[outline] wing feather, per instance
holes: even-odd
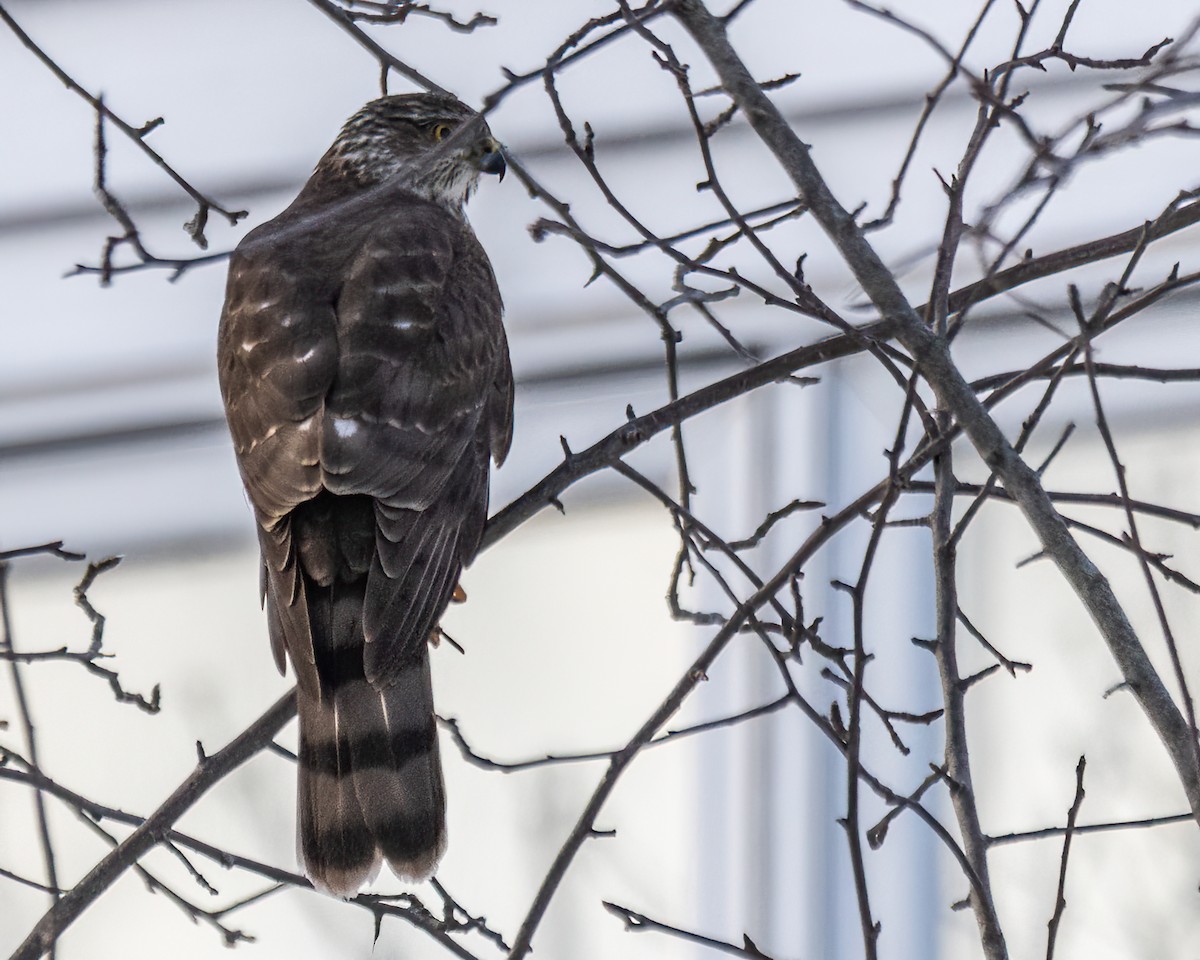
[[[511,443],[513,387],[495,278],[475,235],[458,213],[406,191],[399,177],[373,188],[321,179],[321,167],[293,204],[278,217],[252,231],[233,254],[218,343],[218,374],[238,464],[258,525],[262,564],[261,593],[276,663],[292,662],[300,689],[301,732],[299,805],[302,857],[314,884],[347,896],[386,858],[402,876],[425,877],[445,847],[444,803],[426,645],[465,565],[474,559],[486,520],[489,458],[502,461]]]

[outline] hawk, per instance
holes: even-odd
[[[421,880],[431,875],[446,846],[444,790],[433,709],[428,644],[463,571],[478,550],[487,512],[490,460],[502,463],[512,440],[513,383],[498,289],[489,260],[463,213],[481,172],[504,175],[505,161],[482,116],[447,94],[387,96],[369,103],[349,119],[290,207],[246,236],[232,255],[218,339],[219,380],[239,469],[254,513],[262,558],[261,590],[275,662],[282,673],[289,660],[296,675],[299,724],[297,809],[299,858],[315,887],[345,899],[375,877],[384,859],[401,879]]]

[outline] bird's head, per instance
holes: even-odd
[[[417,194],[459,211],[476,186],[481,172],[503,176],[506,166],[500,147],[481,115],[450,95],[423,93],[388,96],[369,102],[348,120],[316,168],[317,175],[364,188],[397,179]]]

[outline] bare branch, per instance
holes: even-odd
[[[1067,825],[1064,834],[1056,898],[1054,910],[1048,925],[1046,960],[1053,960],[1057,935],[1063,912],[1066,906],[1065,888],[1068,858],[1076,821],[1084,796],[1084,788],[1083,783],[1086,760],[1081,756],[1076,769],[1076,789],[1074,799],[1068,811]]]
[[[743,945],[739,946],[711,938],[657,921],[620,905],[606,901],[602,905],[609,912],[621,920],[627,931],[663,933],[687,942],[698,944],[719,952],[756,960],[772,960],[769,956],[759,950],[748,935],[743,935]]]
[[[451,12],[435,9],[428,4],[404,0],[400,2],[380,2],[376,0],[339,0],[346,9],[347,14],[352,20],[383,24],[402,23],[412,14],[440,21],[453,31],[460,33],[470,33],[481,27],[496,25],[498,19],[476,11],[469,20],[458,20]],[[364,12],[356,12],[355,8],[361,8]]]
[[[49,893],[53,911],[60,903],[61,888],[58,879],[57,857],[43,797],[38,793],[34,797],[38,828],[38,836],[46,879],[44,889]],[[15,660],[9,660],[9,671],[27,751],[33,763],[38,763],[39,749],[35,722],[30,700],[25,688],[22,666]],[[8,579],[10,564],[6,561],[0,561],[0,651],[12,654],[16,653],[16,643],[13,632],[10,610]],[[48,952],[53,960],[56,949],[56,937],[47,943],[44,952]]]
[[[209,916],[219,919],[280,889],[293,888],[313,892],[310,882],[299,874],[236,854],[174,829],[167,829],[163,835],[163,842],[193,850],[226,869],[236,868],[272,881],[270,888],[221,908],[204,912]],[[469,929],[464,920],[439,921],[414,897],[406,893],[394,896],[380,895],[372,896],[362,895],[348,902],[369,911],[377,920],[385,916],[400,918],[429,935],[460,960],[479,960],[472,953],[450,938],[449,932]],[[0,765],[0,780],[26,784],[61,800],[88,820],[96,818],[139,828],[145,822],[143,818],[97,803],[66,788],[35,769],[21,771]],[[477,925],[469,927],[491,937]]]
[[[264,747],[281,727],[294,715],[296,707],[294,691],[289,691],[241,734],[220,751],[206,758],[154,813],[102,860],[46,913],[13,954],[11,960],[34,960],[50,950],[60,934],[122,873],[159,842],[163,833],[213,785]]]
[[[881,314],[896,319],[896,336],[906,346],[945,406],[952,410],[981,457],[1000,475],[1047,551],[1087,609],[1137,699],[1172,758],[1196,818],[1200,821],[1200,769],[1189,727],[1151,663],[1110,586],[1080,548],[1041,487],[1035,472],[1020,459],[952,362],[945,342],[927,329],[847,211],[834,198],[813,163],[807,149],[754,82],[726,38],[723,26],[696,0],[679,0],[675,14],[712,62],[729,93],[738,101],[752,126],[775,155],[808,202],[812,213],[824,228]]]
[[[87,101],[101,117],[108,119],[180,187],[197,205],[196,215],[185,224],[185,229],[194,242],[202,249],[208,247],[204,231],[209,213],[214,212],[225,218],[230,225],[235,225],[247,215],[247,211],[231,211],[196,189],[159,155],[146,141],[147,135],[164,122],[161,117],[151,120],[139,127],[132,126],[107,108],[100,97],[90,93],[75,81],[21,29],[1,4],[0,17],[22,44],[34,54],[67,88]]]
[[[45,544],[16,548],[0,552],[0,563],[24,557],[39,555],[51,555],[68,561],[78,561],[87,558],[84,554],[66,550],[63,546],[63,541],[54,541]]]
[[[549,754],[542,757],[510,762],[502,762],[482,755],[473,748],[464,736],[456,719],[438,717],[439,722],[450,734],[464,759],[473,765],[481,768],[506,773],[510,773],[548,765],[605,760],[612,760],[621,748],[561,755]],[[792,696],[788,694],[760,706],[731,715],[675,730],[669,730],[647,742],[646,748],[652,748],[671,741],[739,724],[743,722],[776,712],[791,702]]]

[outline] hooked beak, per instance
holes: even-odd
[[[495,139],[488,137],[481,142],[481,151],[478,161],[478,167],[481,172],[491,174],[497,174],[502,181],[506,170],[506,163],[503,156],[501,146]]]

